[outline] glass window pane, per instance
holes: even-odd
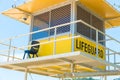
[[[34,32],[35,31],[41,30],[42,29],[49,28],[49,12],[47,12],[42,14],[41,14],[34,17],[34,22],[32,31]],[[32,40],[40,39],[41,38],[48,37],[49,33],[49,31],[44,31],[40,32],[37,33],[33,34],[32,35]]]

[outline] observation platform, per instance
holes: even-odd
[[[86,72],[92,72],[103,71],[105,70],[105,66],[106,66],[110,65],[116,67],[120,69],[119,66],[115,66],[109,63],[108,63],[101,59],[90,55],[79,51],[75,52],[74,52],[62,54],[48,56],[35,58],[28,59],[15,61],[7,62],[0,63],[0,67],[3,68],[5,68],[18,71],[23,71],[23,72],[27,70],[30,73],[34,73],[36,74],[49,76],[58,77],[57,75],[59,74],[63,75],[62,74],[74,72],[81,72],[79,73]]]

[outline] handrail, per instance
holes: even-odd
[[[89,24],[82,20],[78,20],[70,22],[63,24],[58,25],[48,28],[47,28],[40,30],[28,33],[19,35],[17,36],[12,37],[8,38],[3,41],[0,41],[1,42],[3,42],[7,40],[18,38],[32,34],[34,34],[40,32],[46,31],[52,29],[58,28],[59,27],[66,26],[72,24],[79,23],[80,22],[93,29],[96,30],[101,33],[105,36],[108,37],[117,42],[120,44],[120,41],[119,41],[112,37],[97,29]]]
[[[24,49],[16,47],[17,46],[10,46],[15,49],[16,49],[16,48],[20,50],[24,50]],[[0,41],[0,44],[5,46],[9,46],[9,44],[1,43]]]
[[[19,60],[23,60],[21,59],[13,56],[9,56],[11,58],[12,58]],[[7,56],[9,55],[1,54],[0,55],[0,56],[9,57]]]
[[[50,28],[46,28],[41,30],[36,31],[24,34],[23,34],[16,36],[8,38],[3,41],[0,41],[1,42],[3,42],[7,40],[18,38],[28,35],[33,34],[40,32],[46,31],[52,29],[54,29],[60,27],[65,26],[76,23],[81,22],[81,20],[77,20],[77,21],[70,22],[63,24],[51,27]]]
[[[55,29],[56,31],[56,28],[69,25],[72,24],[79,23],[79,22],[91,28],[92,29],[96,30],[97,32],[98,34],[98,32],[109,38],[111,40],[113,40],[120,44],[120,41],[117,40],[112,37],[97,29],[84,21],[80,20],[75,21],[71,22],[70,22],[63,24],[52,27],[40,30],[33,32],[32,32],[25,34],[20,35],[8,38],[9,39],[4,39],[7,40],[11,40],[25,36],[33,34],[40,32],[46,31],[51,29]],[[15,49],[15,50],[19,49],[17,50],[24,50],[24,48],[32,47],[32,46],[46,44],[51,42],[55,42],[58,41],[71,39],[76,38],[81,36],[83,35],[76,35],[78,36],[74,36],[66,38],[58,39],[56,40],[55,38],[57,37],[55,37],[54,36],[54,40],[49,41],[40,43],[41,44],[29,45],[20,47],[10,46],[10,47]],[[115,51],[111,49],[105,47],[105,50],[108,50],[112,52],[112,53],[116,53],[112,55],[114,55],[118,53],[118,52]],[[4,44],[4,45],[9,46],[9,45]],[[0,43],[1,45],[2,40]],[[56,33],[57,32],[53,33],[56,34]],[[97,42],[98,44],[100,43],[98,42]],[[109,52],[108,55],[110,55]],[[55,36],[57,35],[53,35]],[[8,51],[10,51],[9,49]],[[9,57],[8,55],[7,57]]]

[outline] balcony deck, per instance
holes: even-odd
[[[70,73],[72,70],[72,66],[70,65],[74,64],[75,65],[73,69],[75,69],[72,71],[77,72],[89,72],[104,71],[104,70],[103,66],[104,67],[107,65],[111,65],[112,67],[112,64],[108,63],[105,61],[99,58],[92,56],[88,54],[77,51],[78,52],[74,52],[62,54],[48,56],[35,58],[28,59],[15,61],[7,62],[0,63],[0,67],[3,68],[11,69],[14,70],[18,71],[22,71],[24,72],[27,68],[28,72],[42,75],[50,76],[54,76],[58,74]],[[116,67],[118,68],[118,66],[113,66]]]

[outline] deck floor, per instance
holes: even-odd
[[[3,68],[4,68],[20,71],[25,71],[27,67],[28,71],[28,72],[42,75],[51,76],[58,74],[63,74],[67,72],[67,73],[71,72],[72,68],[71,70],[71,64],[75,65],[74,68],[74,72],[93,72],[106,70],[105,69],[106,64],[102,62],[105,60],[100,61],[102,60],[91,55],[77,51],[78,52],[74,52],[62,54],[54,55],[50,56],[40,57],[28,59],[15,61],[0,63],[0,67]]]

